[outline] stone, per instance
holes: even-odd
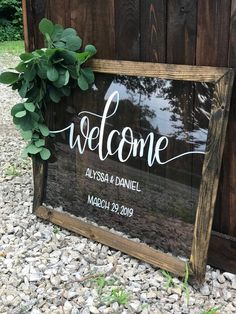
[[[134,313],[138,313],[142,310],[141,303],[139,300],[135,300],[129,303],[129,307],[132,313],[133,310]]]
[[[226,280],[224,275],[222,274],[220,274],[217,278],[218,282],[222,284],[225,283]]]
[[[30,274],[29,275],[29,281],[32,282],[40,281],[42,277],[41,273],[32,273]]]
[[[73,305],[67,300],[66,300],[63,307],[64,311],[71,311],[73,307]]]
[[[169,296],[169,301],[172,303],[177,302],[179,299],[179,295],[177,294],[173,294]]]
[[[207,296],[211,294],[210,293],[209,286],[206,284],[204,284],[200,289],[200,291],[203,296]]]
[[[93,314],[99,314],[99,310],[94,306],[90,306],[89,309],[89,311]]]
[[[155,291],[149,291],[148,293],[147,291],[146,297],[149,299],[156,298],[157,295]]]
[[[236,281],[236,275],[233,274],[228,272],[224,272],[223,275],[227,280],[232,281],[230,282]]]

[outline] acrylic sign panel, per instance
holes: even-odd
[[[136,238],[153,248],[172,253],[176,256],[190,257],[194,225],[206,145],[213,92],[213,84],[187,81],[167,80],[147,77],[106,74],[97,74],[95,83],[90,92],[81,92],[74,96],[73,103],[54,105],[55,114],[50,124],[55,136],[51,144],[54,152],[54,160],[48,164],[46,193],[44,203],[55,207],[61,207],[66,211],[95,223],[99,226],[105,226],[121,232],[131,238]]]

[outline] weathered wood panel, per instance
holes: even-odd
[[[114,58],[115,54],[115,39],[114,0],[99,0],[95,1],[89,0],[84,0],[80,1],[74,0],[70,0],[71,18],[71,26],[76,29],[83,40],[84,46],[89,43],[93,43],[96,47],[98,51],[97,56],[99,58],[105,58],[109,59]]]
[[[140,6],[140,51],[140,61],[159,62],[159,63],[166,62],[166,3],[168,3],[164,0],[148,0],[146,1],[141,1]]]
[[[198,0],[198,14],[197,27],[198,25],[197,34],[196,59],[196,65],[223,66],[227,66],[228,55],[229,37],[230,11],[231,0],[217,0],[213,1],[209,0]]]
[[[85,0],[28,0],[22,0],[24,5],[24,12],[28,13],[24,20],[26,37],[26,47],[30,50],[43,46],[42,36],[38,33],[38,23],[43,16],[52,18],[66,26],[72,26],[77,29],[85,44],[90,42],[95,44],[98,48],[97,58],[183,63],[190,64],[222,66],[236,66],[236,0],[192,0],[176,0],[172,1],[156,0],[149,0],[145,1],[137,0],[122,1],[114,0],[99,1]],[[234,91],[229,117],[220,183],[214,221],[214,230],[236,237],[236,141],[235,137],[236,129],[236,97]],[[227,262],[223,255],[224,248],[231,251],[231,255],[235,255],[236,250],[229,240],[220,241],[223,249],[219,250],[215,243],[218,236],[213,234],[210,249],[210,255],[215,256],[217,251],[218,258],[210,258],[211,263],[215,260],[215,266],[227,268]],[[232,271],[232,261],[230,265]]]
[[[116,56],[117,59],[132,60],[140,60],[140,26],[139,21],[140,11],[139,0],[115,0],[115,20]]]

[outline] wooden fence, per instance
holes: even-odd
[[[236,67],[236,0],[103,0],[23,0],[26,48],[32,50],[43,46],[43,41],[38,31],[38,23],[42,17],[47,17],[54,21],[67,27],[71,26],[77,29],[80,36],[84,39],[84,43],[92,43],[98,48],[97,58],[148,61],[166,63]],[[231,271],[236,271],[236,90],[234,89],[232,100],[219,188],[209,255],[209,264]]]

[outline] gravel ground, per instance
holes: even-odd
[[[24,144],[21,140],[11,121],[10,109],[13,104],[19,101],[19,97],[7,87],[0,84],[0,104],[1,108],[0,123],[0,138],[1,142],[0,167],[0,313],[31,313],[35,314],[46,313],[84,313],[150,313],[154,314],[163,313],[201,313],[209,308],[220,307],[218,313],[236,313],[236,275],[228,273],[222,273],[218,270],[208,267],[205,284],[201,287],[188,285],[185,290],[182,281],[174,277],[169,284],[166,276],[160,271],[144,263],[107,247],[71,233],[50,224],[44,223],[31,214],[32,200],[33,194],[31,165],[30,161],[23,161],[20,157],[20,152]],[[17,58],[10,55],[0,55],[0,71],[12,66],[17,62]]]

